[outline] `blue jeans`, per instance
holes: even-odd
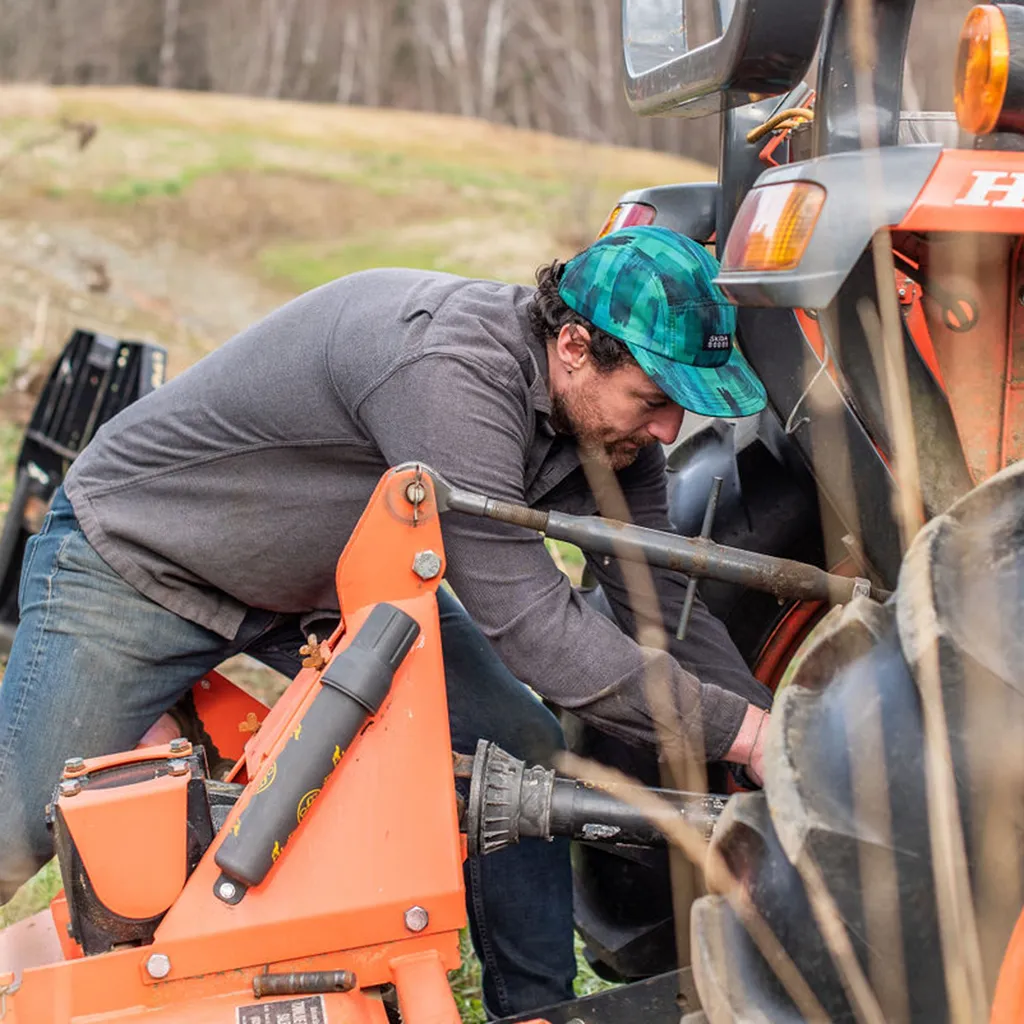
[[[204,673],[241,651],[292,677],[300,668],[299,646],[304,642],[296,617],[252,609],[232,642],[175,615],[139,594],[106,565],[85,539],[63,490],[58,491],[40,533],[28,541],[19,591],[20,620],[0,692],[0,903],[54,854],[43,813],[66,757],[88,757],[133,747],[152,724]],[[520,1013],[571,998],[574,973],[571,877],[567,842],[530,842],[466,862],[467,902],[473,941],[484,968],[484,1003],[493,1015]],[[557,720],[499,661],[489,644],[455,600],[441,591],[438,596],[453,749],[472,754],[479,737],[490,739],[528,762],[545,762],[564,743]]]

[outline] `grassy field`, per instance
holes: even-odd
[[[712,168],[668,155],[589,144],[452,117],[164,91],[0,87],[0,511],[9,499],[17,445],[46,371],[72,329],[79,326],[123,337],[153,340],[166,347],[173,376],[275,306],[336,276],[373,266],[406,265],[527,283],[538,265],[576,252],[594,236],[620,192],[647,185],[711,178]],[[53,868],[43,870],[0,915],[0,926],[44,905],[60,882]],[[466,1020],[482,1019],[477,996],[478,966],[470,958],[455,984]],[[268,693],[281,684],[242,664],[231,675]],[[574,577],[582,564],[578,551],[561,546],[553,556]],[[597,982],[586,971],[579,981],[583,992]]]

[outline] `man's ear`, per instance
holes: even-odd
[[[556,340],[556,353],[560,362],[568,372],[581,369],[586,363],[589,358],[590,338],[589,332],[583,327],[577,324],[567,324],[562,326]]]

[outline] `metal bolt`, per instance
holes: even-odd
[[[416,905],[404,911],[404,922],[407,929],[413,932],[421,932],[426,928],[429,922],[429,915],[426,909],[418,905]]]
[[[169,761],[169,774],[173,776],[181,776],[189,773],[190,770],[187,762],[179,759]]]
[[[164,954],[155,953],[149,956],[146,962],[146,971],[151,978],[160,979],[167,977],[171,969],[171,963],[169,957]]]
[[[442,561],[440,556],[430,549],[416,553],[412,567],[415,574],[425,581],[435,578],[441,571]]]
[[[234,899],[237,891],[236,887],[231,881],[224,881],[218,886],[217,893],[218,897],[224,901],[228,902]]]
[[[186,738],[181,737],[170,740],[169,747],[171,753],[185,753],[190,747],[190,743]]]
[[[80,782],[76,780],[65,780],[60,783],[59,789],[61,797],[69,798],[79,794],[82,788]]]
[[[410,503],[415,504],[422,502],[426,499],[426,489],[422,484],[414,481],[409,484],[406,488],[405,494],[407,499]]]
[[[73,757],[67,759],[64,764],[64,776],[69,777],[80,774],[85,771],[85,763],[83,758],[79,757]]]
[[[210,680],[204,677],[204,678],[200,680],[200,687],[204,690],[211,690],[211,685]]]

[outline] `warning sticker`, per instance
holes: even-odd
[[[327,1024],[323,995],[298,997],[284,1000],[266,1001],[237,1008],[236,1024]]]

